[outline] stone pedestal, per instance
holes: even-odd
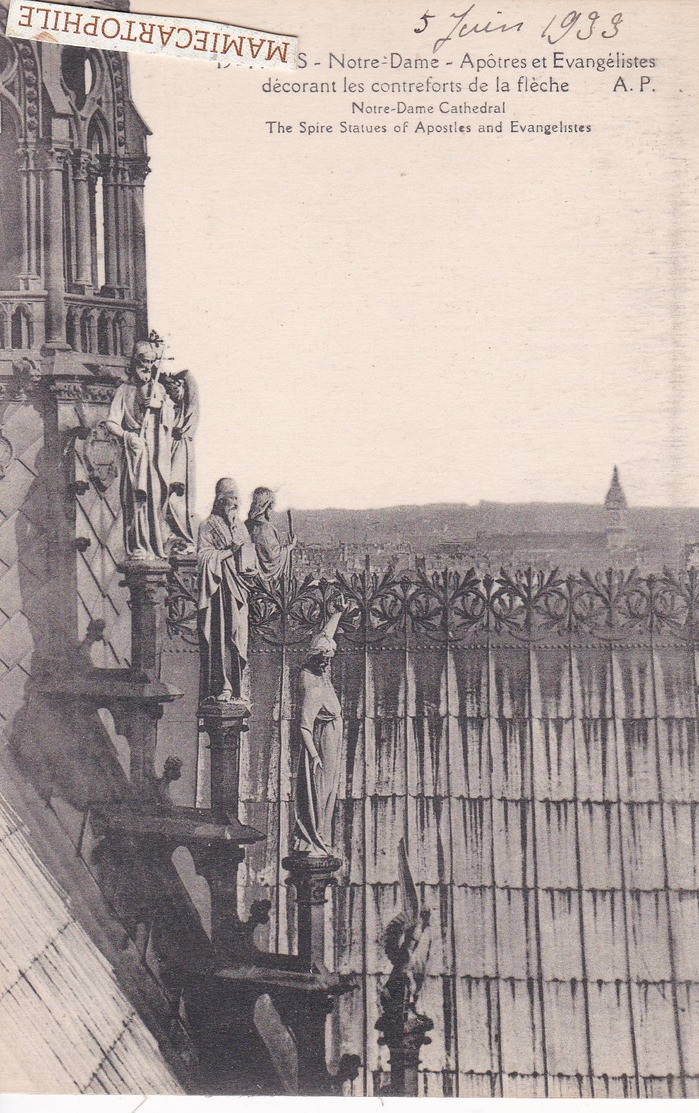
[[[238,822],[241,736],[249,729],[250,708],[243,701],[233,700],[226,702],[208,700],[200,705],[198,716],[199,729],[208,735],[211,758],[210,786],[211,798],[211,813],[223,822]],[[201,850],[195,860],[198,872],[206,878],[211,894],[212,940],[218,953],[234,962],[240,944],[242,925],[238,915],[237,898],[237,882],[238,868],[244,859],[244,849],[240,846],[218,844],[205,851]]]
[[[124,582],[129,591],[131,612],[131,665],[134,670],[146,673],[153,678],[159,679],[162,650],[165,633],[165,604],[168,592],[168,578],[171,565],[166,561],[129,559],[118,567],[124,576]]]
[[[167,894],[167,887],[159,886],[159,878],[167,878],[173,852],[179,847],[186,847],[190,852],[198,873],[205,877],[211,891],[213,963],[231,962],[241,957],[256,923],[240,922],[237,913],[237,870],[244,857],[244,847],[262,840],[265,835],[251,827],[240,824],[234,816],[221,819],[207,809],[175,807],[154,804],[146,811],[136,801],[134,805],[97,805],[92,812],[94,827],[106,840],[119,865],[114,902],[123,921],[136,923],[148,919],[143,909],[154,912]],[[202,956],[191,956],[193,968]]]
[[[406,1004],[397,994],[394,998],[384,989],[381,1000],[383,1011],[375,1027],[382,1033],[380,1043],[389,1046],[391,1073],[390,1095],[412,1097],[419,1096],[418,1083],[418,1071],[421,1048],[431,1042],[428,1034],[434,1026],[431,1019],[417,1012],[413,1006]]]
[[[325,969],[325,907],[328,889],[337,884],[335,875],[342,865],[341,859],[332,856],[320,857],[293,853],[281,863],[290,872],[286,883],[295,887],[297,908],[297,953],[304,967],[308,969]]]
[[[232,1094],[296,1094],[305,1096],[341,1094],[344,1081],[356,1078],[360,1063],[356,1055],[342,1055],[336,1076],[329,1075],[326,1064],[325,1028],[326,1019],[339,997],[356,989],[356,984],[346,975],[302,971],[295,955],[261,955],[258,951],[257,961],[253,958],[240,965],[218,968],[212,977],[194,981],[186,995],[187,1017],[198,1038],[201,1057],[200,1090],[205,1093]]]
[[[131,619],[131,672],[135,679],[141,678],[147,685],[159,684],[161,655],[165,628],[165,609],[169,564],[164,561],[128,560],[119,566],[130,595]],[[162,701],[142,699],[132,701],[128,734],[131,751],[130,764],[130,779],[137,794],[145,800],[150,799],[156,776],[154,764],[157,741],[157,727],[162,714]]]
[[[211,758],[211,807],[214,813],[238,815],[241,736],[249,730],[250,707],[241,700],[222,702],[207,699],[199,708],[199,728],[208,735]]]

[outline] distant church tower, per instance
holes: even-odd
[[[96,663],[121,665],[128,650],[129,615],[117,565],[122,558],[117,449],[102,425],[118,381],[124,377],[134,339],[147,335],[144,183],[148,169],[146,145],[148,130],[131,101],[127,55],[5,38],[6,9],[0,4],[0,734],[9,728],[36,660],[46,655],[55,656],[84,637],[92,621],[104,622],[105,640]],[[108,4],[91,1],[93,6],[126,9],[123,0]]]
[[[606,517],[605,529],[607,542],[607,547],[611,550],[625,549],[627,532],[627,514],[628,504],[619,477],[618,469],[615,465],[613,472],[610,486],[605,499],[604,506]]]

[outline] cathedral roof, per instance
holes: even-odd
[[[76,908],[82,906],[81,894],[74,890],[68,898],[28,841],[25,827],[4,798],[0,795],[0,877],[3,895],[3,926],[0,944],[0,1022],[8,1036],[0,1050],[0,1075],[3,1087],[12,1092],[145,1094],[150,1093],[177,1094],[183,1091],[164,1057],[155,1035],[149,1030],[120,983],[116,963],[124,970],[125,955],[103,954],[77,918]],[[92,931],[99,934],[95,920],[90,920]],[[58,857],[54,846],[52,868]]]

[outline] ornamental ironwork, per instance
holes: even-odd
[[[166,602],[166,628],[170,638],[179,639],[188,647],[198,646],[197,617],[197,576],[196,557],[174,557],[171,562]]]
[[[503,570],[497,576],[478,574],[474,569],[429,571],[423,566],[412,572],[374,571],[368,566],[360,572],[337,572],[333,578],[288,575],[274,583],[259,581],[250,594],[250,629],[259,643],[270,646],[303,646],[317,633],[342,601],[347,605],[339,627],[340,645],[369,648],[386,642],[402,644],[464,645],[486,639],[534,643],[592,641],[627,644],[654,638],[685,643],[699,641],[699,570],[645,575],[634,569],[591,573],[566,574],[529,568],[514,572]],[[168,631],[191,645],[196,645],[196,576],[192,564],[186,572],[182,564],[173,569],[168,606]]]

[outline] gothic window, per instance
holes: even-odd
[[[78,311],[74,308],[69,308],[66,319],[66,339],[71,348],[76,351],[80,349],[80,341],[78,325]]]
[[[105,226],[104,181],[101,172],[93,179],[90,200],[90,223],[93,281],[96,290],[100,290],[105,284]],[[102,129],[94,118],[88,132],[88,146],[95,160],[95,164],[99,166],[100,158],[104,151],[105,144]]]
[[[7,315],[4,309],[0,306],[0,349],[8,348],[8,328]]]
[[[84,310],[81,317],[80,329],[81,351],[88,353],[95,353],[96,345],[95,327],[94,316],[90,310]]]
[[[126,350],[125,336],[126,328],[126,324],[122,314],[118,314],[113,321],[113,338],[112,353],[118,355],[124,355]]]
[[[97,326],[97,349],[99,354],[104,355],[110,355],[111,314],[104,310],[99,315]]]
[[[95,83],[95,73],[94,64],[88,52],[80,48],[74,47],[65,47],[62,52],[61,65],[61,73],[65,87],[75,106],[79,111],[83,108],[87,98]]]
[[[27,349],[33,347],[33,324],[31,312],[27,306],[23,305],[19,305],[13,310],[11,321],[11,346],[15,349]]]
[[[7,101],[0,96],[0,290],[15,290],[19,288],[19,276],[23,269],[22,229],[24,220],[22,201],[20,158],[18,150],[18,134],[14,115]]]
[[[97,290],[101,289],[106,284],[105,257],[105,222],[104,199],[104,177],[100,175],[97,180],[94,198],[94,215],[93,219],[94,237],[95,283]]]
[[[15,58],[14,52],[11,43],[6,39],[0,36],[0,81],[6,80],[11,76],[14,64]]]

